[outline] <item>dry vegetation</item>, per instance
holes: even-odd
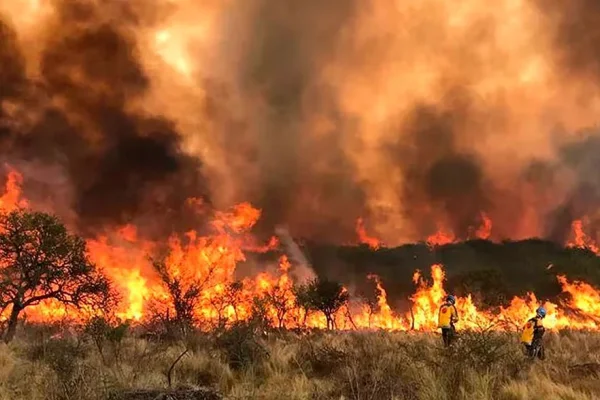
[[[289,332],[259,333],[251,325],[241,325],[217,335],[189,334],[182,340],[142,338],[135,331],[124,328],[90,329],[84,332],[56,335],[57,327],[26,327],[13,343],[0,347],[0,400],[68,399],[93,400],[119,398],[114,395],[130,389],[168,388],[170,379],[172,388],[210,387],[227,399],[446,399],[591,399],[600,397],[600,335],[596,333],[566,332],[549,334],[547,338],[547,358],[545,362],[524,360],[514,333],[462,333],[460,341],[450,350],[441,349],[439,336],[429,334],[376,332],[371,333],[316,332],[309,335],[299,335]]]

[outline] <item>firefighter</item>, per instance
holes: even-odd
[[[452,295],[448,295],[445,300],[445,301],[440,307],[439,312],[438,323],[438,327],[441,328],[444,345],[447,347],[451,344],[455,336],[456,331],[454,325],[458,320],[458,313],[455,304],[457,299]]]
[[[546,315],[546,311],[544,307],[539,307],[536,311],[536,316],[528,320],[523,329],[521,336],[521,343],[524,345],[526,354],[532,358],[537,357],[541,360],[545,359],[544,348],[542,342],[542,338],[545,332],[545,329],[543,325],[543,320]]]

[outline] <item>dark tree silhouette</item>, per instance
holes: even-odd
[[[294,300],[293,292],[289,289],[285,288],[284,286],[276,285],[269,291],[265,294],[265,298],[268,303],[275,309],[278,326],[281,329],[285,327],[284,324],[285,318],[289,311],[291,311],[295,305]]]
[[[600,287],[600,257],[589,249],[566,247],[562,244],[540,239],[494,242],[480,239],[431,247],[424,243],[407,244],[396,247],[381,248],[374,252],[366,246],[342,246],[328,243],[304,242],[302,248],[316,274],[332,280],[337,280],[359,293],[371,293],[373,284],[367,277],[370,273],[379,276],[386,291],[388,303],[399,306],[398,312],[409,312],[407,299],[416,290],[412,278],[415,270],[421,270],[428,281],[431,264],[442,264],[446,273],[445,290],[461,296],[471,293],[477,306],[482,308],[508,306],[513,296],[522,296],[531,291],[537,296],[557,303],[564,295],[556,276],[564,275],[570,280],[582,280],[596,287]],[[257,254],[246,253],[246,261],[241,263],[240,269],[255,263],[275,263],[281,255],[280,250]]]
[[[197,279],[196,278],[186,279],[172,273],[169,269],[164,261],[152,260],[152,263],[160,278],[163,282],[169,294],[172,307],[175,313],[175,317],[170,317],[167,309],[167,316],[163,318],[168,325],[175,324],[184,335],[195,324],[195,310],[197,306],[200,294],[206,288],[213,276],[217,266],[216,262],[212,264],[204,277]]]
[[[170,273],[164,262],[154,260],[153,265],[166,287],[170,297],[175,314],[173,322],[180,324],[189,326],[193,325],[194,319],[194,312],[201,290],[201,283],[197,281],[193,281],[185,284],[182,279]],[[167,319],[171,319],[167,314]],[[186,329],[182,325],[181,329]]]
[[[87,307],[93,310],[108,310],[115,297],[111,292],[109,282],[88,259],[85,241],[80,237],[70,234],[62,223],[54,216],[43,213],[19,210],[0,215],[0,311],[10,310],[3,341],[9,342],[14,338],[20,313],[28,307],[36,305],[45,300],[53,299],[76,308]]]
[[[344,288],[342,284],[338,282],[316,278],[303,287],[299,288],[299,298],[303,305],[307,309],[321,311],[325,315],[327,322],[327,329],[335,329],[334,314],[348,301],[349,293]]]
[[[218,318],[216,328],[224,328],[228,321],[228,319],[225,312],[230,305],[233,308],[235,320],[238,321],[238,315],[237,302],[238,296],[244,286],[241,281],[235,281],[225,286],[224,292],[216,294],[210,298],[210,302],[217,313]]]

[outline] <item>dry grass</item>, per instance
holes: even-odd
[[[108,399],[111,392],[129,389],[166,388],[169,368],[186,347],[190,350],[172,370],[172,385],[179,387],[213,387],[229,399],[347,399],[364,400],[387,399],[442,400],[464,399],[475,400],[498,399],[600,399],[600,334],[573,332],[547,335],[547,359],[543,362],[529,362],[525,360],[514,335],[481,333],[463,334],[462,339],[452,350],[441,349],[439,336],[403,333],[318,333],[301,337],[290,333],[276,333],[267,338],[236,334],[229,341],[200,336],[191,341],[167,344],[151,342],[128,335],[121,342],[107,343],[101,354],[95,345],[80,335],[55,339],[30,332],[8,346],[0,345],[0,400],[41,399],[62,400],[72,399],[85,400]]]

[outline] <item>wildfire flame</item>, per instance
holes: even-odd
[[[492,227],[492,222],[490,218],[485,213],[481,213],[482,223],[481,225],[477,230],[475,234],[477,238],[482,239],[489,239],[491,235]]]
[[[458,240],[457,236],[451,231],[442,226],[439,226],[437,231],[426,239],[426,243],[431,247],[442,246],[448,244],[457,242]],[[471,227],[470,231],[474,233],[474,237],[478,239],[489,239],[492,231],[492,220],[486,215],[488,214],[481,212],[481,225],[476,228]]]
[[[8,167],[9,171],[7,175],[4,191],[4,194],[0,198],[0,211],[9,212],[20,207],[28,207],[28,202],[21,198],[21,185],[23,180],[21,175],[16,171]]]
[[[573,239],[567,244],[570,247],[586,248],[592,251],[597,254],[600,254],[600,249],[593,239],[588,236],[584,231],[583,227],[584,223],[582,220],[574,220],[571,226]]]
[[[356,232],[360,243],[367,244],[370,248],[374,250],[378,249],[381,245],[380,241],[376,238],[368,235],[365,228],[363,219],[358,217],[356,224]]]
[[[200,326],[210,328],[250,318],[255,299],[265,299],[266,315],[274,326],[289,328],[300,327],[324,328],[328,325],[324,316],[319,313],[307,311],[298,306],[293,288],[294,283],[290,273],[294,266],[285,255],[281,256],[277,268],[272,272],[264,271],[253,277],[237,282],[235,275],[236,267],[248,251],[264,251],[277,248],[279,242],[273,238],[265,246],[257,245],[249,232],[259,219],[262,212],[249,204],[242,203],[225,212],[216,212],[211,225],[213,233],[203,236],[192,230],[182,237],[174,235],[167,241],[168,251],[164,264],[169,274],[187,285],[197,282],[201,283],[202,290],[194,312]],[[122,298],[117,313],[119,318],[141,322],[147,318],[150,304],[161,304],[168,309],[168,292],[148,256],[159,248],[160,244],[140,239],[135,225],[127,225],[87,241],[90,257],[112,281]],[[557,276],[558,281],[568,299],[564,304],[541,302],[533,293],[513,298],[509,305],[496,313],[477,309],[470,296],[457,299],[460,328],[493,327],[497,329],[508,329],[518,327],[542,304],[547,308],[546,326],[550,329],[600,329],[600,292],[585,282],[569,281],[565,276]],[[398,313],[388,304],[386,291],[380,278],[374,275],[368,277],[376,283],[377,299],[375,304],[350,304],[340,310],[333,316],[338,329],[373,329],[433,331],[437,329],[437,311],[447,294],[444,288],[445,273],[442,265],[432,265],[430,283],[419,270],[414,273],[415,293],[410,297],[409,311]],[[21,196],[22,176],[10,169],[0,201],[0,211],[5,212],[29,205]],[[50,321],[66,317],[81,318],[77,313],[54,302],[48,301],[26,310],[27,319],[34,321]],[[375,249],[380,242],[367,236],[360,219],[356,225],[361,239]],[[484,218],[481,237],[487,237],[492,222]],[[581,225],[577,224],[573,225],[580,232]]]
[[[441,246],[452,243],[456,242],[456,237],[452,231],[448,231],[443,229],[444,228],[439,228],[438,231],[427,238],[426,242],[430,247]]]

